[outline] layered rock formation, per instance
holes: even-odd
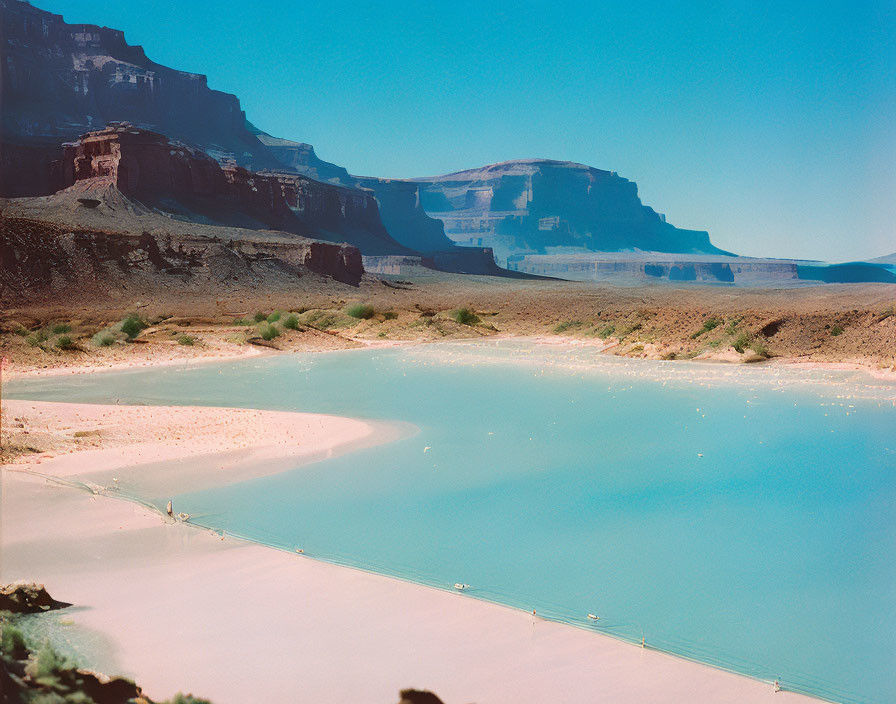
[[[252,172],[235,165],[222,166],[206,154],[183,144],[169,141],[165,136],[124,123],[86,134],[75,142],[66,144],[61,162],[55,165],[62,187],[69,187],[78,182],[104,178],[125,194],[148,206],[191,220],[252,229],[273,229],[331,242],[350,242],[370,254],[401,254],[409,252],[391,238],[381,222],[376,200],[370,193],[316,181],[301,175],[284,172]]]
[[[546,253],[552,248],[563,248],[569,251],[618,251],[635,250],[692,253],[725,253],[712,245],[706,232],[679,229],[665,222],[664,217],[640,202],[636,184],[613,173],[574,163],[546,160],[523,160],[506,162],[432,178],[414,179],[421,187],[421,201],[426,212],[444,222],[447,235],[458,244],[492,246],[500,262],[517,253]]]
[[[455,243],[445,235],[444,226],[442,221],[429,216],[422,207],[419,186],[412,181],[366,177],[352,177],[352,183],[357,187],[372,192],[378,202],[382,219],[387,230],[397,241],[406,246],[425,253],[455,249]]]
[[[112,121],[127,121],[156,130],[239,164],[254,169],[277,167],[277,162],[247,127],[245,117],[236,96],[208,88],[206,76],[174,70],[149,60],[141,47],[128,45],[121,31],[93,25],[65,23],[62,16],[46,12],[19,0],[0,0],[0,13],[4,34],[0,50],[0,67],[2,83],[2,140],[4,145],[2,195],[13,196],[41,195],[51,192],[48,170],[58,144]]]
[[[421,204],[419,185],[409,180],[353,176],[344,168],[320,159],[311,145],[273,137],[258,130],[258,138],[282,165],[315,179],[357,188],[373,194],[377,200],[383,223],[392,237],[405,247],[425,253],[454,249],[455,243],[445,236],[443,222],[427,215]]]
[[[256,239],[216,237],[218,228],[205,227],[205,232],[160,231],[158,227],[138,234],[61,225],[45,221],[8,216],[4,213],[0,218],[0,303],[7,306],[44,300],[101,301],[139,294],[157,298],[163,294],[180,295],[191,292],[208,295],[230,288],[243,289],[264,286],[267,290],[294,289],[298,279],[314,273],[356,286],[364,272],[358,248],[309,240],[290,235],[268,233],[266,237]]]
[[[348,186],[352,186],[352,179],[346,169],[326,161],[321,160],[316,154],[312,145],[275,137],[256,129],[256,134],[259,141],[265,146],[281,165],[319,181],[324,181]]]
[[[511,270],[572,280],[587,281],[670,282],[729,283],[752,285],[792,282],[799,278],[797,262],[785,260],[768,260],[726,256],[698,255],[665,255],[653,253],[629,254],[596,254],[544,255],[518,254],[509,256],[508,266]]]

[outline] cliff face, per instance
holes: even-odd
[[[75,142],[66,144],[61,162],[54,165],[63,188],[96,178],[111,181],[120,191],[146,205],[189,220],[256,229],[273,229],[317,239],[354,244],[370,254],[401,254],[407,251],[391,238],[382,224],[375,198],[369,193],[319,182],[300,175],[282,172],[252,172],[238,166],[223,166],[204,153],[180,143],[170,142],[164,135],[119,124],[85,135]]]
[[[48,194],[48,165],[58,144],[111,121],[130,121],[209,151],[215,156],[255,169],[276,167],[277,163],[246,125],[245,116],[235,96],[208,88],[206,76],[174,70],[149,60],[141,47],[128,45],[121,31],[93,25],[65,23],[61,16],[46,12],[18,0],[0,0],[0,13],[4,34],[0,50],[0,67],[2,82],[2,133],[4,149],[4,178],[0,185],[7,196]]]
[[[352,185],[352,179],[345,168],[336,165],[322,160],[317,156],[312,145],[274,137],[258,130],[257,138],[281,165],[287,167],[316,180],[340,184],[347,186]]]
[[[423,252],[431,252],[454,249],[456,244],[445,235],[443,221],[430,217],[421,205],[419,184],[409,181],[373,178],[369,177],[352,177],[354,185],[373,193],[379,205],[381,216],[385,227],[396,240],[408,247]]]
[[[360,253],[356,248],[298,238],[268,238],[262,241],[221,239],[196,235],[112,232],[0,215],[0,301],[5,306],[45,300],[98,301],[139,294],[156,297],[166,292],[175,295],[190,292],[212,294],[227,289],[293,289],[300,278],[316,273],[350,285],[357,285],[363,273]]]
[[[414,179],[420,186],[421,202],[427,213],[443,221],[447,235],[457,243],[492,246],[500,262],[517,253],[542,253],[552,246],[582,251],[617,251],[637,249],[649,251],[692,253],[724,253],[711,244],[707,232],[679,229],[665,222],[663,217],[639,201],[636,184],[613,173],[574,163],[543,160],[506,162],[432,178]]]
[[[260,131],[257,137],[282,165],[315,179],[361,189],[372,193],[376,199],[384,226],[392,237],[407,248],[423,252],[429,252],[454,249],[455,243],[445,235],[442,222],[427,215],[421,204],[419,185],[413,181],[352,176],[344,168],[322,160],[316,155],[311,145],[273,137]]]

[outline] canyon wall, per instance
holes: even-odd
[[[376,200],[370,193],[320,182],[298,174],[283,172],[253,172],[236,165],[223,166],[203,152],[180,143],[170,141],[163,135],[122,123],[83,135],[78,141],[64,145],[63,158],[53,167],[63,188],[96,178],[110,181],[123,193],[145,205],[191,221],[254,229],[271,229],[333,242],[348,242],[371,254],[401,254],[409,252],[391,238],[381,222]]]
[[[141,47],[128,45],[121,31],[93,25],[65,23],[62,16],[46,12],[19,0],[0,0],[0,14],[4,35],[0,48],[0,82],[2,86],[2,140],[4,147],[4,175],[0,185],[0,195],[15,196],[42,195],[53,192],[49,170],[54,147],[85,132],[102,127],[109,121],[129,121],[198,147],[217,157],[254,169],[277,167],[278,163],[248,128],[237,96],[208,88],[205,75],[174,70],[149,60]]]

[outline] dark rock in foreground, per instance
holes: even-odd
[[[7,611],[17,614],[33,614],[70,607],[70,603],[62,602],[52,598],[47,591],[44,585],[32,584],[12,584],[0,588],[0,611]]]
[[[399,704],[443,704],[442,700],[433,693],[427,690],[423,690],[407,689],[400,692],[401,699]]]

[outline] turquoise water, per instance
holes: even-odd
[[[841,702],[896,702],[896,388],[848,373],[803,372],[605,358],[591,351],[503,341],[271,357],[224,364],[18,382],[5,387],[11,397],[104,402],[235,406],[310,411],[414,423],[420,431],[401,440],[242,484],[175,497],[175,505],[199,523],[312,556],[446,588],[463,581],[470,596],[517,606],[543,615],[689,657]]]

